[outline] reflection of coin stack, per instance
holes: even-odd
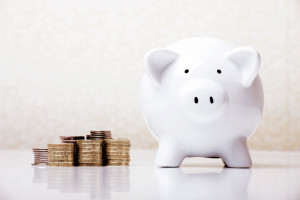
[[[35,167],[34,168],[34,173],[32,183],[48,183],[48,167],[46,166],[37,166]]]
[[[79,166],[102,166],[102,154],[103,140],[77,140],[76,143],[77,143],[78,151],[78,162]]]
[[[76,192],[85,192],[90,193],[91,196],[90,199],[112,199],[108,196],[103,184],[104,178],[103,169],[105,168],[92,167],[87,169],[85,168],[78,167],[77,169],[76,167],[77,175],[77,180],[75,184],[76,184]]]
[[[130,172],[128,167],[108,167],[104,168],[104,183],[105,191],[112,192],[126,192],[130,190],[130,183],[129,179],[130,175]]]
[[[126,139],[106,139],[104,140],[105,144],[106,160],[106,165],[111,166],[128,166],[130,161],[130,140]]]
[[[90,131],[91,135],[86,135],[86,139],[99,139],[97,140],[102,139],[111,139],[111,131]]]
[[[76,142],[76,140],[84,140],[84,136],[60,136],[61,142],[64,143],[73,143],[74,145],[74,166],[78,166],[78,150]]]
[[[48,165],[48,149],[33,148],[32,151],[33,149],[34,157],[34,163],[31,165]]]
[[[74,166],[74,144],[72,143],[66,143],[64,144],[48,144],[48,154],[49,166],[61,166],[63,167]]]
[[[75,183],[77,180],[76,168],[70,167],[51,167],[49,168],[48,169],[48,182],[47,189],[53,190],[59,190],[64,193],[69,192],[77,192],[74,182]]]

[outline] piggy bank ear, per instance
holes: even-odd
[[[144,62],[146,74],[154,83],[154,84],[159,85],[161,84],[161,77],[164,70],[167,66],[176,60],[179,56],[178,54],[167,49],[161,48],[156,48],[147,53],[145,57]]]
[[[238,47],[228,52],[225,56],[239,67],[240,67],[241,73],[241,81],[243,86],[245,87],[249,87],[258,74],[260,66],[260,56],[258,52],[254,49],[250,47]]]

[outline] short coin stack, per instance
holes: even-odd
[[[78,150],[76,142],[76,140],[83,140],[85,139],[84,136],[60,136],[61,142],[64,143],[73,143],[74,145],[74,165],[77,166],[78,166]]]
[[[102,166],[103,162],[102,157],[103,150],[102,152],[103,146],[103,140],[77,140],[76,143],[77,143],[78,153],[78,165],[81,166]]]
[[[48,165],[48,149],[33,148],[32,151],[33,149],[34,157],[34,163],[31,165]]]
[[[111,139],[111,131],[90,131],[91,135],[86,135],[86,139],[99,139],[97,140],[104,139]]]
[[[105,149],[106,159],[105,161],[107,166],[128,166],[130,161],[130,140],[126,139],[105,139],[104,141],[105,145]]]
[[[64,167],[74,166],[74,144],[72,143],[67,143],[63,144],[48,144],[48,156],[49,166]]]

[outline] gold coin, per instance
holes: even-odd
[[[104,139],[104,142],[108,144],[109,143],[130,143],[130,140],[126,139]]]
[[[83,150],[90,149],[101,150],[104,148],[102,147],[92,147],[86,146],[84,147],[78,147],[78,150]]]
[[[129,163],[107,163],[104,165],[109,166],[129,166]]]
[[[48,158],[48,162],[65,163],[63,162],[74,162],[74,159],[62,159],[50,158],[52,159]]]
[[[88,161],[83,161],[81,162],[77,162],[80,164],[101,164],[104,162],[102,161],[98,161],[94,162]]]
[[[86,151],[82,152],[78,152],[78,155],[103,155],[103,153],[98,151]]]
[[[96,163],[103,162],[103,159],[99,158],[95,158],[97,159],[78,159],[78,162],[81,163]]]
[[[110,156],[125,156],[130,155],[130,153],[126,151],[125,152],[121,151],[110,151],[105,153],[107,154],[105,155]]]
[[[55,151],[52,151],[47,154],[50,155],[48,154],[55,155],[73,155],[74,153],[69,151],[63,152],[65,151],[57,151],[59,152]]]
[[[106,159],[107,163],[129,163],[130,161],[130,159],[107,159],[107,161]]]
[[[85,154],[102,154],[102,151],[96,150],[89,150],[91,151],[81,150],[83,151],[79,151],[76,153],[84,155]]]
[[[76,151],[50,151],[49,150],[48,155],[54,155],[63,156],[74,155],[74,152]]]
[[[107,143],[106,148],[113,147],[131,147],[131,145],[129,144],[108,144]]]
[[[129,163],[107,163],[106,167],[107,166],[129,166]]]
[[[74,166],[74,163],[72,162],[59,163],[55,162],[49,162],[48,166],[49,164],[49,166],[62,167],[70,167]]]
[[[48,155],[48,158],[51,159],[74,159],[74,155],[61,155],[63,156],[59,155]]]
[[[102,151],[100,150],[88,149],[84,149],[86,150],[82,150],[78,151],[79,154],[83,154],[82,153],[86,154],[91,153],[95,153],[102,154]]]
[[[100,152],[80,152],[79,151],[78,156],[101,156],[104,154],[102,152],[98,153]]]
[[[78,157],[78,160],[90,160],[95,159],[102,160],[103,158],[99,156],[100,157],[88,157],[84,156],[82,157]]]
[[[79,157],[78,159],[79,161],[88,160],[103,160],[103,158],[101,157]]]
[[[78,145],[83,144],[103,144],[103,140],[77,140],[76,142]]]
[[[106,156],[106,159],[129,159],[130,158],[129,154],[128,156],[117,156],[113,155],[115,156]]]
[[[53,148],[49,148],[48,152],[54,152],[52,151],[61,152],[74,152],[74,148],[70,149],[72,148],[55,148],[51,147]]]
[[[79,158],[84,157],[102,157],[102,154],[78,154],[78,156]]]
[[[103,166],[103,163],[81,163],[77,166]]]
[[[77,159],[79,160],[77,161],[86,161],[90,160],[88,161],[95,160],[96,161],[97,160],[98,161],[102,161],[103,159],[99,157],[97,158],[88,158],[82,157]]]
[[[130,160],[130,158],[124,158],[118,159],[120,158],[116,159],[117,158],[113,159],[108,159],[108,162],[129,162]]]
[[[84,149],[79,149],[78,152],[102,152],[102,149],[90,148],[82,148]]]
[[[105,154],[108,155],[122,155],[127,156],[125,155],[130,155],[130,152],[128,151],[106,151]]]
[[[78,147],[79,152],[81,150],[93,150],[102,151],[102,147]]]
[[[102,144],[78,144],[77,147],[80,148],[85,148],[83,147],[92,148],[94,147],[101,148],[104,146]]]
[[[119,155],[122,156],[126,156],[130,155],[130,152],[128,151],[107,151],[106,150],[105,155],[110,156],[112,156],[117,155],[115,156]]]
[[[103,159],[103,157],[101,156],[96,156],[98,157],[92,156],[94,157],[86,156],[79,156],[78,159]]]
[[[106,149],[105,147],[106,151],[128,151],[131,149],[128,147],[106,147]]]
[[[74,144],[72,143],[64,143],[62,144],[48,144],[48,148],[73,148],[74,146]]]
[[[79,154],[78,156],[79,158],[84,157],[93,158],[98,157],[102,158],[102,154],[85,154],[83,155]]]
[[[70,159],[70,160],[75,158],[73,157],[75,156],[62,156],[64,157],[60,156],[48,156],[48,159],[59,159],[57,160]]]
[[[121,163],[128,162],[129,164],[130,160],[131,159],[107,159],[106,161],[109,163]]]
[[[103,148],[103,146],[79,146],[76,148],[81,149],[97,149],[102,150]]]
[[[80,148],[95,148],[102,149],[103,147],[103,145],[97,144],[81,144],[83,145],[78,145],[75,147]]]

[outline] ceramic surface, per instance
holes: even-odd
[[[252,163],[247,146],[247,140],[256,130],[261,119],[263,107],[263,87],[259,76],[260,56],[256,50],[250,47],[236,47],[225,41],[215,38],[187,38],[174,43],[164,48],[157,48],[150,51],[145,57],[145,75],[141,85],[142,110],[146,123],[150,131],[159,142],[159,147],[155,165],[162,167],[178,167],[185,157],[193,157],[197,156],[208,157],[221,157],[228,167],[251,167]]]

